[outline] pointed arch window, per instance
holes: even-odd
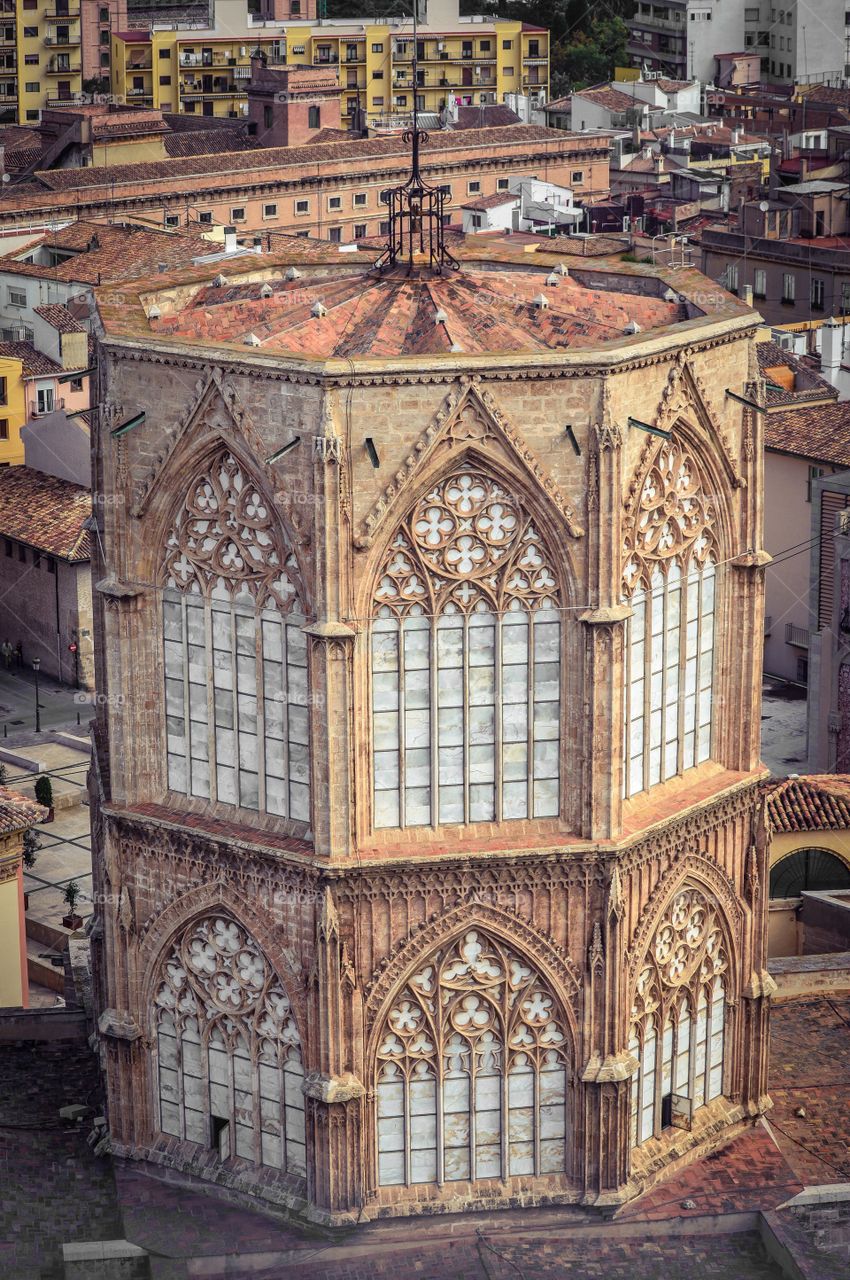
[[[191,924],[173,944],[163,962],[154,1000],[159,1116],[161,1132],[217,1149],[222,1158],[233,1156],[302,1176],[306,1173],[303,1074],[300,1039],[288,997],[253,938],[234,920],[220,915]]]
[[[669,1123],[673,1097],[689,1100],[694,1112],[724,1092],[728,959],[716,911],[698,888],[686,887],[675,896],[657,928],[644,965],[638,977],[632,1009],[629,1048],[640,1064],[631,1082],[631,1142],[634,1147],[659,1134]]]
[[[473,930],[428,957],[394,1001],[379,1039],[377,1062],[377,1125],[378,1181],[381,1186],[452,1182],[565,1172],[569,1116],[567,1039],[563,1014],[538,973],[512,949],[479,930]]]
[[[624,697],[624,796],[633,796],[710,758],[712,746],[716,573],[715,514],[695,460],[675,437],[662,445],[643,484],[633,525],[626,538],[623,600],[634,610],[626,626]]]
[[[163,621],[168,785],[172,791],[270,813],[309,822],[309,731],[305,619],[296,561],[285,543],[267,501],[233,455],[222,448],[192,484],[167,542],[164,569]]]
[[[372,712],[375,827],[403,827],[557,816],[559,811],[561,641],[560,602],[552,557],[532,519],[499,482],[476,468],[458,470],[432,488],[403,521],[388,550],[375,593],[372,632]]]

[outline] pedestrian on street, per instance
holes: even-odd
[[[0,654],[2,657],[5,668],[7,671],[11,669],[13,650],[12,646],[8,638],[7,638],[0,647]]]
[[[19,641],[15,649],[14,654],[17,667],[22,669],[24,665],[24,659],[23,655],[22,642]]]

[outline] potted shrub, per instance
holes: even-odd
[[[54,815],[52,783],[49,775],[41,775],[37,780],[34,787],[36,801],[41,805],[48,810],[48,815],[42,822],[53,822]]]
[[[68,913],[62,919],[63,927],[73,930],[81,929],[83,922],[82,918],[76,914],[75,907],[81,893],[80,887],[75,880],[71,880],[66,887],[62,898],[68,906]]]
[[[35,865],[37,858],[37,853],[40,848],[40,838],[33,828],[29,828],[24,832],[22,861],[25,868],[29,870]],[[28,893],[24,892],[24,909],[28,911]]]

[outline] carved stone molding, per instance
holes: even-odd
[[[342,1103],[363,1097],[366,1091],[363,1084],[354,1073],[349,1072],[338,1075],[328,1075],[318,1072],[313,1072],[306,1075],[301,1089],[306,1097],[325,1103]]]
[[[101,1034],[115,1040],[120,1040],[131,1043],[143,1037],[142,1029],[131,1014],[111,1008],[106,1008],[100,1015],[98,1022],[98,1028]]]

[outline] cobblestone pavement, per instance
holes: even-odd
[[[806,1185],[832,1183],[850,1180],[850,995],[833,995],[775,1003],[771,1015],[771,1057],[769,1091],[775,1105],[767,1120],[786,1161]]]
[[[123,1235],[110,1162],[94,1156],[85,1141],[91,1125],[68,1126],[58,1118],[59,1107],[83,1102],[99,1113],[101,1106],[95,1060],[84,1040],[0,1045],[0,1274],[9,1280],[43,1280],[45,1276],[61,1275],[61,1243],[77,1240],[117,1238]]]

